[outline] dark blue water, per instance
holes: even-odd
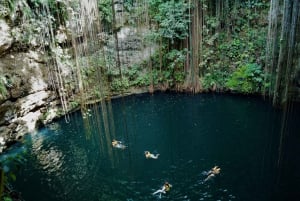
[[[276,165],[278,161],[278,154],[279,136],[281,121],[279,114],[266,102],[258,98],[221,95],[203,95],[161,94],[149,95],[148,94],[112,100],[112,106],[114,125],[107,126],[112,132],[105,134],[103,124],[98,123],[103,121],[103,115],[97,113],[95,108],[91,108],[89,121],[83,121],[81,113],[77,112],[71,115],[71,122],[67,123],[62,119],[42,129],[38,133],[28,136],[24,143],[28,153],[24,156],[28,159],[17,178],[16,187],[27,201],[126,201],[159,200],[151,194],[161,187],[166,180],[173,185],[170,192],[164,195],[160,200],[179,200],[183,201],[206,200],[237,200],[248,201],[259,200],[263,201],[271,200],[274,193],[274,185],[277,179]],[[216,165],[221,168],[221,174],[211,181],[204,182],[205,177],[202,173]],[[113,149],[110,142],[114,138],[124,141],[128,148],[124,150]],[[145,159],[144,154],[145,150],[161,154],[157,160]]]

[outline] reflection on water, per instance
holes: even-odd
[[[62,169],[63,161],[63,153],[58,150],[55,149],[55,147],[50,147],[50,149],[44,148],[43,145],[44,139],[47,135],[45,133],[41,133],[39,134],[33,134],[32,137],[32,147],[31,145],[32,153],[32,157],[36,157],[37,161],[41,167],[44,171],[44,172],[49,174],[54,173],[58,175],[62,173],[61,167]]]
[[[29,136],[26,145],[30,147],[30,156],[19,177],[15,187],[22,192],[26,200],[53,201],[81,201],[85,200],[114,201],[126,201],[158,200],[157,196],[151,195],[167,181],[173,185],[170,191],[162,195],[161,200],[191,201],[196,200],[235,200],[252,201],[254,196],[257,200],[270,200],[274,179],[275,167],[277,155],[279,115],[266,103],[255,98],[205,95],[194,96],[167,94],[157,94],[153,96],[144,95],[132,97],[127,97],[122,100],[114,100],[112,104],[114,120],[114,129],[98,125],[102,117],[95,110],[91,110],[89,139],[87,139],[83,118],[79,112],[71,115],[71,121],[68,125],[62,120],[43,129],[37,134]],[[202,173],[217,165],[222,168],[221,173],[210,180],[204,181],[207,176]],[[112,139],[120,140],[126,144],[126,149],[116,149],[111,146]],[[144,150],[160,154],[157,160],[146,160]],[[104,129],[114,130],[115,134],[111,135],[105,134]],[[33,194],[31,189],[36,189]]]

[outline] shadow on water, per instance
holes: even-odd
[[[286,139],[281,162],[278,167],[281,114],[259,98],[207,94],[197,95],[175,94],[159,94],[151,95],[146,94],[112,100],[112,114],[114,118],[114,136],[110,136],[122,141],[129,147],[125,150],[113,149],[103,133],[103,126],[97,124],[102,121],[95,109],[91,111],[91,137],[87,139],[81,112],[73,113],[69,124],[61,120],[51,124],[34,134],[27,136],[24,145],[29,152],[27,162],[22,169],[15,184],[16,188],[21,192],[26,200],[52,201],[99,200],[119,201],[160,200],[151,194],[161,187],[165,181],[170,182],[173,186],[168,194],[163,194],[161,200],[240,200],[244,201],[263,200],[268,201],[298,195],[295,187],[299,181],[299,173],[292,166],[299,167],[299,147],[297,141],[299,137],[295,132],[299,130],[299,112],[293,113],[288,124],[290,137]],[[206,175],[202,174],[216,165],[221,166],[221,173],[213,179],[205,182]],[[161,154],[157,160],[144,158],[144,150]]]
[[[279,155],[277,161],[277,166],[276,179],[274,191],[273,195],[272,200],[278,201],[283,200],[291,200],[295,201],[300,199],[300,174],[299,170],[300,166],[300,157],[299,159],[300,151],[300,116],[300,103],[290,103],[284,112],[281,124],[281,132],[279,148]]]

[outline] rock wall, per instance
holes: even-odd
[[[150,57],[150,52],[153,54],[157,48],[157,44],[152,44],[150,45],[145,43],[144,39],[149,32],[149,29],[145,28],[140,28],[138,29],[134,27],[127,26],[123,26],[118,33],[119,45],[119,51],[120,61],[123,68],[127,68],[129,66],[149,59]],[[109,48],[113,49],[114,47],[114,42],[111,42]]]
[[[70,44],[65,41],[71,41],[65,32],[59,33],[65,29],[60,29],[53,31],[55,39],[61,45],[50,50],[56,52],[56,60],[52,57],[53,62],[48,62],[50,59],[46,57],[47,53],[42,51],[41,44],[44,40],[39,40],[41,35],[32,30],[39,30],[44,27],[36,26],[46,23],[45,19],[35,19],[24,24],[22,10],[21,8],[25,6],[26,1],[18,0],[20,9],[8,19],[0,17],[0,151],[12,142],[18,139],[26,133],[34,131],[40,122],[45,124],[63,113],[60,100],[56,92],[63,93],[67,97],[78,92],[73,73],[70,67],[71,63],[68,67],[60,61],[61,58],[70,61],[72,56],[61,48],[62,44],[66,44],[65,48],[70,48]],[[116,1],[117,20],[120,27],[118,32],[119,46],[119,51],[122,68],[128,68],[133,64],[148,60],[151,52],[154,52],[156,44],[146,44],[144,40],[149,31],[146,27],[133,27],[125,24],[125,16],[123,5],[123,1]],[[114,52],[115,47],[113,35],[104,38],[105,47],[108,52]],[[69,85],[66,87],[56,87],[61,85],[53,78],[57,72],[58,68],[64,80]],[[93,51],[99,51],[97,49],[90,52],[82,48],[86,51],[83,57],[93,56]],[[54,67],[52,63],[60,63],[59,67]],[[86,43],[79,42],[78,49]],[[26,38],[29,35],[31,40],[28,42]],[[49,43],[44,46],[49,49]],[[78,39],[82,38],[79,34]],[[29,33],[23,34],[27,31]]]
[[[60,105],[55,92],[51,88],[48,80],[49,68],[46,64],[43,52],[36,50],[24,50],[21,52],[17,52],[13,51],[13,38],[10,32],[10,28],[4,20],[0,20],[0,101],[0,153],[8,145],[12,142],[22,137],[25,133],[34,131],[39,121],[46,120],[47,113],[49,113],[50,107],[48,106],[57,106],[56,111],[58,111]]]
[[[11,35],[11,30],[7,23],[2,19],[0,19],[0,55],[1,55],[7,50],[11,47],[13,40],[12,36]]]

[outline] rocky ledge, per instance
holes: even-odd
[[[59,109],[60,104],[56,99],[55,92],[49,88],[49,84],[44,81],[47,80],[47,66],[42,62],[41,55],[37,52],[30,51],[26,52],[23,52],[8,54],[2,57],[0,61],[0,84],[1,89],[0,98],[0,152],[4,149],[12,142],[22,137],[25,133],[33,131],[37,127],[37,123],[42,119],[48,121],[45,114],[49,113],[51,107],[57,105]]]

